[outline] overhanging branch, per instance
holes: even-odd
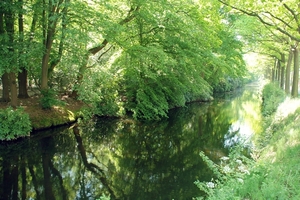
[[[133,7],[129,10],[128,15],[122,20],[117,24],[122,25],[123,25],[129,22],[134,19],[136,15],[135,16],[135,12],[139,10],[140,8],[140,6],[138,6],[134,8]],[[108,43],[108,40],[106,39],[104,39],[101,44],[88,50],[88,52],[94,55],[104,48]]]
[[[279,27],[274,24],[268,22],[263,19],[258,13],[250,11],[245,10],[241,8],[239,8],[229,4],[222,0],[217,0],[221,3],[233,9],[243,13],[249,16],[255,17],[258,18],[259,21],[265,25],[272,27],[277,30],[283,34],[288,36],[289,37],[293,40],[299,42],[300,42],[300,38],[298,37],[293,36],[292,34],[285,30]],[[297,29],[296,31],[298,31]]]

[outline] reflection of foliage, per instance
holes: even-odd
[[[199,194],[199,190],[192,184],[196,179],[210,181],[211,173],[208,167],[199,158],[199,152],[203,151],[210,159],[217,161],[221,157],[227,155],[228,150],[223,148],[223,139],[231,124],[241,116],[252,121],[253,117],[247,117],[244,113],[251,103],[249,99],[254,99],[254,105],[258,105],[259,99],[251,93],[244,92],[242,96],[238,98],[231,97],[231,100],[218,100],[208,103],[201,103],[197,102],[190,104],[183,108],[177,108],[170,110],[168,119],[154,122],[141,122],[131,119],[101,118],[93,119],[87,124],[69,129],[60,129],[42,133],[49,136],[41,140],[38,133],[32,139],[24,140],[18,151],[0,147],[1,166],[5,166],[12,172],[12,166],[23,167],[25,179],[20,176],[16,179],[21,186],[24,180],[27,187],[31,189],[26,194],[28,198],[37,199],[43,199],[46,191],[40,191],[39,187],[44,187],[44,182],[46,177],[52,192],[55,197],[63,199],[65,195],[69,199],[98,199],[104,194],[112,199],[151,199],[155,198],[166,199],[187,199]],[[44,172],[48,172],[45,177]]]

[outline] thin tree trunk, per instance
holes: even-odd
[[[70,0],[65,0],[65,5],[61,12],[62,16],[61,25],[61,35],[58,49],[58,53],[56,57],[51,60],[50,65],[48,71],[48,78],[50,79],[55,67],[58,65],[61,60],[63,54],[65,41],[66,35],[66,31],[68,22],[67,18],[68,10],[68,5]]]
[[[275,69],[273,67],[271,70],[271,79],[273,83],[275,79]]]
[[[278,58],[277,65],[277,75],[276,80],[278,83],[279,85],[280,82],[281,73],[280,75],[281,72],[281,62]]]
[[[18,98],[29,98],[28,91],[27,92],[28,87],[27,78],[27,71],[24,65],[24,63],[22,59],[21,58],[23,53],[24,44],[23,46],[24,40],[24,29],[23,16],[22,11],[23,13],[23,0],[18,0],[19,6],[20,6],[19,11],[18,17],[19,33],[19,45],[21,45],[19,53],[19,69],[22,71],[18,73],[18,81],[19,91]]]
[[[281,53],[281,70],[280,75],[281,73],[280,82],[280,86],[283,90],[284,89],[284,85],[285,81],[284,83],[285,74],[284,71],[285,73],[285,54],[283,53]]]
[[[289,79],[291,79],[290,75],[291,71],[291,65],[293,57],[293,53],[292,48],[289,52],[289,55],[286,68],[286,72],[285,85],[285,92],[286,94],[290,94],[290,84],[291,80]]]
[[[277,77],[277,59],[275,58],[273,70],[272,82],[275,82]]]
[[[47,90],[48,88],[48,75],[49,65],[50,55],[54,38],[54,36],[58,19],[58,15],[60,14],[60,6],[63,2],[63,0],[58,1],[60,2],[56,2],[52,1],[50,8],[48,20],[48,27],[45,23],[46,15],[45,11],[43,11],[43,24],[44,28],[47,26],[47,30],[44,34],[44,47],[45,45],[44,54],[42,59],[42,63],[41,82],[41,89],[43,90]]]
[[[292,93],[292,97],[298,97],[298,85],[299,79],[298,81],[299,77],[299,52],[298,47],[295,47],[294,52],[294,71],[293,78]]]

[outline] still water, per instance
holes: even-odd
[[[251,146],[251,136],[260,132],[261,128],[260,106],[261,102],[258,87],[247,87],[243,90],[220,98],[216,98],[214,102],[188,104],[185,108],[171,109],[169,118],[159,122],[145,123],[132,120],[108,119],[96,119],[83,126],[64,127],[38,133],[32,137],[15,143],[4,143],[0,145],[0,180],[1,184],[0,191],[0,199],[65,199],[69,200],[78,199],[99,199],[102,194],[109,194],[111,199],[148,200],[170,200],[189,199],[203,195],[193,182],[197,180],[211,181],[212,173],[200,159],[199,152],[202,151],[213,160],[218,161],[220,157],[227,155],[229,148],[239,143],[247,147]]]

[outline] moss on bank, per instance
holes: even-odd
[[[256,136],[254,142],[256,146],[253,152],[253,160],[246,166],[249,173],[245,173],[238,181],[233,175],[226,177],[226,181],[217,183],[220,185],[214,185],[214,188],[208,188],[209,193],[207,199],[253,199],[257,200],[264,199],[300,199],[300,183],[299,179],[300,171],[299,159],[300,151],[300,99],[293,99],[286,97],[283,103],[276,101],[268,92],[269,97],[263,96],[264,100],[264,105],[268,105],[268,111],[274,110],[272,113],[269,111],[264,120],[265,126],[265,132]],[[276,98],[280,98],[274,90],[269,90],[270,93],[276,94]]]
[[[60,96],[60,100],[65,103],[62,104],[64,105],[54,106],[50,109],[42,109],[40,102],[40,96],[34,96],[27,99],[19,99],[19,104],[22,109],[29,115],[30,123],[31,121],[32,130],[39,130],[75,122],[81,115],[81,110],[84,105],[81,101],[75,100],[66,96]],[[9,103],[0,102],[0,110],[4,110],[9,107]]]
[[[80,116],[80,112],[78,111],[73,111],[63,107],[56,107],[50,110],[45,110],[44,113],[38,116],[36,115],[31,115],[29,114],[33,130],[39,130],[48,128],[61,125],[72,123],[76,121]]]

